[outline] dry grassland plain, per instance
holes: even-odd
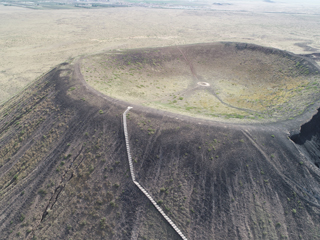
[[[294,5],[244,2],[235,2],[231,5],[223,6],[213,6],[211,10],[204,10],[200,11],[188,10],[134,8],[88,9],[54,10],[34,10],[0,5],[0,104],[17,93],[33,80],[56,65],[69,59],[79,56],[117,49],[126,49],[169,46],[187,44],[226,41],[254,43],[260,45],[289,51],[298,54],[317,52],[320,47],[320,28],[319,7]]]

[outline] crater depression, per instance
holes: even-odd
[[[224,121],[236,121],[276,121],[290,119],[301,114],[311,105],[319,99],[320,76],[318,67],[309,59],[280,50],[242,43],[211,43],[193,45],[175,46],[151,49],[116,50],[105,53],[88,56],[81,59],[81,73],[88,84],[99,91],[113,98],[140,105],[195,117]]]

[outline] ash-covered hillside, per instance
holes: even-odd
[[[122,123],[122,114],[130,104],[112,99],[94,90],[82,80],[78,64],[74,62],[62,64],[40,78],[18,95],[0,107],[0,239],[177,239],[181,239],[131,180]],[[128,128],[137,181],[147,190],[188,239],[320,239],[320,171],[312,154],[307,154],[306,146],[301,143],[309,141],[302,128],[301,135],[297,132],[303,121],[294,119],[288,122],[268,124],[233,124],[200,120],[137,106],[133,106],[128,117]],[[289,131],[295,132],[294,142],[290,138]],[[319,122],[315,121],[313,129],[319,130]],[[313,138],[315,143],[319,142],[318,138]]]

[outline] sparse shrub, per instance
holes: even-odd
[[[21,222],[23,222],[25,218],[24,214],[21,214],[19,219],[20,219]]]
[[[89,171],[91,174],[94,170],[94,167],[95,166],[91,165],[89,167]]]
[[[296,214],[297,210],[296,212],[296,209],[292,209],[292,213]]]
[[[149,128],[148,131],[149,136],[150,134],[154,134],[155,130],[156,129]]]
[[[85,226],[87,223],[85,220],[81,222],[80,225],[81,226]]]
[[[38,194],[42,197],[44,197],[47,193],[45,190],[41,189],[38,191]]]
[[[14,181],[18,180],[18,174],[15,174],[13,178]]]
[[[100,219],[100,223],[99,224],[101,229],[104,229],[106,226],[106,218],[104,217]]]
[[[99,113],[102,114],[103,114],[103,110],[99,110]]]

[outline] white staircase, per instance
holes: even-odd
[[[160,213],[173,228],[180,236],[183,240],[187,240],[187,239],[180,230],[172,221],[163,211],[160,207],[153,199],[148,193],[135,179],[134,171],[132,161],[130,150],[128,134],[127,129],[126,115],[127,113],[132,107],[129,106],[123,114],[124,133],[125,137],[127,152],[129,163],[131,177],[134,183],[144,194],[151,202]]]

